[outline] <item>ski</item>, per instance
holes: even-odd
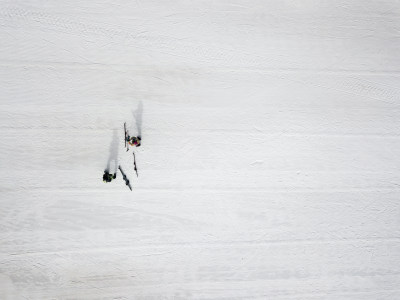
[[[125,146],[127,153],[129,150],[129,143],[127,143],[128,139],[128,132],[126,128],[126,122],[124,122],[124,126],[125,140],[124,138],[125,142]]]
[[[125,182],[125,183],[132,192],[132,188],[129,180],[126,175],[123,171],[120,165],[118,168],[120,171],[122,175]]]
[[[134,169],[137,175],[138,178],[138,173],[137,168],[135,155],[134,151],[132,151],[134,160]]]
[[[125,142],[125,149],[127,146],[127,139],[126,126],[126,122],[124,122],[124,126],[125,140],[124,138]]]

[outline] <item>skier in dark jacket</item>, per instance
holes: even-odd
[[[140,136],[136,137],[129,137],[128,135],[127,140],[127,142],[132,146],[134,146],[139,147],[141,144],[141,138]]]
[[[106,171],[105,169],[103,177],[103,182],[111,182],[113,178],[114,180],[116,177],[116,173],[112,174],[109,173],[107,169]]]

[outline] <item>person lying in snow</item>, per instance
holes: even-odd
[[[106,171],[105,169],[103,177],[103,182],[111,182],[113,178],[114,180],[116,177],[116,173],[112,174],[109,173],[107,169]]]
[[[139,147],[141,144],[141,138],[140,136],[136,137],[129,137],[128,135],[127,140],[127,142],[132,146],[134,146]]]

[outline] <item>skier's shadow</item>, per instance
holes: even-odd
[[[142,136],[142,131],[143,105],[142,101],[140,101],[136,109],[137,110],[132,111],[133,116],[135,124],[136,124],[137,136],[143,137]]]
[[[113,138],[110,145],[109,152],[110,153],[109,156],[106,170],[107,170],[112,174],[116,173],[118,168],[118,163],[119,145],[119,141],[117,129],[114,129],[113,132]],[[114,167],[112,170],[111,167],[112,163],[114,160]]]

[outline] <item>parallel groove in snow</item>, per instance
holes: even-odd
[[[283,1],[161,1],[81,1],[14,3],[3,0],[0,10],[0,167],[0,299],[91,299],[262,299],[391,300],[400,298],[400,112],[399,3],[390,0],[365,2]],[[125,120],[132,135],[142,133],[144,145],[136,150],[139,178],[133,172],[132,155],[123,149],[122,125]],[[102,183],[103,168],[113,169],[122,164],[133,186],[133,193],[125,186],[119,173],[112,183]]]

